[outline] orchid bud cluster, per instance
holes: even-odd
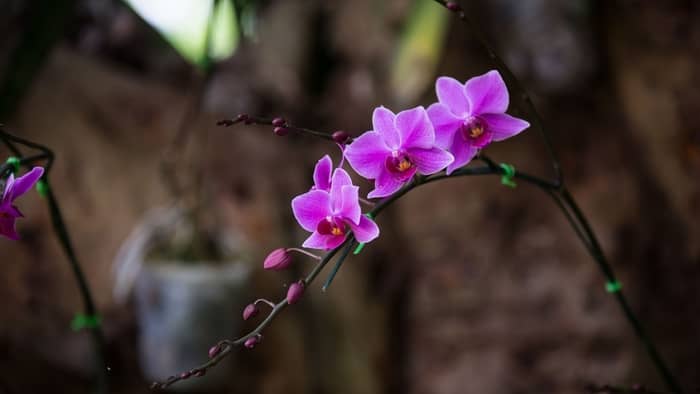
[[[356,174],[374,182],[374,189],[367,194],[368,199],[389,198],[418,175],[428,176],[444,170],[447,176],[468,164],[479,151],[494,141],[500,141],[518,134],[529,127],[529,123],[505,113],[509,104],[508,90],[499,72],[494,70],[470,79],[465,84],[449,77],[439,77],[435,84],[438,101],[426,109],[421,106],[395,113],[384,107],[375,108],[372,118],[372,129],[353,139],[346,131],[335,131],[330,138],[340,146],[343,155],[337,168],[329,155],[325,155],[316,163],[312,177],[314,183],[308,191],[293,198],[291,204],[293,215],[301,228],[311,234],[300,245],[304,248],[328,251],[338,248],[350,237],[361,244],[366,244],[378,238],[380,231],[370,212],[363,213],[360,204],[360,189],[343,166],[346,161]],[[263,262],[264,269],[277,271],[287,269],[293,262],[291,251],[320,259],[311,252],[297,248],[279,248],[271,251]],[[301,298],[308,283],[302,279],[288,285],[286,300],[287,305],[296,304]],[[289,126],[284,118],[276,118],[265,123],[274,127],[274,135],[286,136]],[[257,305],[260,301],[267,303],[275,310],[275,305],[264,300],[259,300],[243,309],[243,320],[251,319],[259,313]],[[220,123],[227,126],[237,122],[249,123],[253,118],[240,114],[234,121]],[[258,334],[247,339],[244,345],[252,349],[262,338]]]

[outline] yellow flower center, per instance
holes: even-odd
[[[480,123],[476,123],[470,127],[470,134],[469,134],[471,138],[477,138],[483,134],[484,130],[483,126]]]
[[[406,159],[404,158],[399,162],[397,167],[399,171],[403,172],[408,170],[412,167],[412,163]]]

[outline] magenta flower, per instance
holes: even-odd
[[[16,219],[23,216],[17,207],[13,205],[14,200],[25,193],[32,188],[35,183],[43,176],[44,169],[40,167],[34,167],[30,172],[16,179],[14,178],[14,174],[10,174],[6,182],[3,194],[0,200],[0,234],[14,240],[18,240],[19,237],[16,231],[15,224]]]
[[[358,242],[365,243],[370,242],[379,235],[379,230],[376,224],[361,213],[359,202],[359,187],[355,186],[345,170],[337,168],[333,174],[328,191],[321,189],[322,183],[310,191],[296,197],[292,201],[292,208],[295,217],[303,229],[313,233],[303,242],[304,247],[329,250],[339,246],[344,240],[348,232],[352,231]]]
[[[509,104],[509,95],[505,84],[499,73],[494,70],[485,74],[469,79],[464,85],[451,77],[439,77],[436,82],[436,91],[439,102],[430,106],[427,111],[430,119],[435,129],[436,139],[436,146],[446,149],[454,155],[454,160],[447,168],[447,174],[468,163],[477,154],[479,150],[493,141],[501,141],[517,134],[529,127],[529,123],[521,119],[505,114]]]
[[[347,148],[345,154],[347,159],[356,172],[366,178],[375,180],[375,189],[368,194],[369,198],[388,196],[397,191],[417,173],[427,175],[440,171],[453,161],[453,155],[435,146],[435,134],[424,107],[418,107],[395,114],[384,107],[377,107],[373,114],[373,130],[367,132],[356,139]]]

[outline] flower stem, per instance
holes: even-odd
[[[321,260],[321,257],[303,249],[299,248],[286,248],[287,251],[294,251],[303,254],[312,258],[316,260]]]
[[[626,318],[633,328],[637,336],[644,346],[652,361],[666,383],[669,390],[674,393],[682,393],[682,389],[666,364],[663,360],[654,343],[646,333],[641,323],[629,306],[628,302],[622,291],[619,289],[613,293],[621,308]],[[590,254],[603,272],[609,284],[610,283],[618,283],[613,270],[606,258],[592,229],[587,219],[578,206],[573,197],[565,187],[560,190],[560,194],[566,204],[571,210],[578,223],[580,223],[582,230],[588,240],[587,243],[583,237],[579,236],[588,250]]]
[[[61,213],[60,207],[49,184],[49,172],[53,164],[54,154],[49,148],[13,135],[0,128],[0,138],[9,149],[20,159],[20,163],[29,168],[34,161],[45,159],[47,163],[45,167],[45,173],[42,179],[46,183],[45,194],[50,213],[53,228],[64,252],[68,259],[70,267],[77,282],[79,291],[84,305],[84,315],[89,316],[98,316],[98,312],[96,307],[88,284],[83,271],[75,253],[69,234]],[[90,331],[97,360],[98,371],[95,392],[103,394],[108,393],[108,366],[106,360],[106,345],[100,325],[90,328]],[[15,144],[23,145],[43,152],[32,156],[23,157],[21,152]],[[6,169],[0,166],[0,176],[4,176]]]

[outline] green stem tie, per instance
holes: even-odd
[[[515,175],[516,171],[514,166],[510,164],[505,163],[501,163],[500,166],[504,172],[501,178],[501,184],[509,187],[514,188],[518,185],[516,183],[513,179]]]
[[[359,243],[353,253],[354,255],[358,255],[361,252],[365,245],[365,243]],[[373,220],[373,216],[372,213],[368,213],[364,215],[371,220]]]
[[[71,326],[72,330],[77,331],[87,328],[96,328],[100,326],[101,322],[101,317],[97,315],[91,315],[77,314],[71,322]]]
[[[12,156],[14,157],[9,157],[5,162],[13,167],[13,172],[17,173],[20,169],[20,165],[21,163],[19,158]]]
[[[48,183],[45,180],[41,179],[36,183],[36,190],[41,197],[46,197],[48,193],[49,187]]]
[[[607,292],[610,293],[614,293],[619,292],[622,288],[622,284],[618,281],[611,281],[606,283],[605,287]]]

